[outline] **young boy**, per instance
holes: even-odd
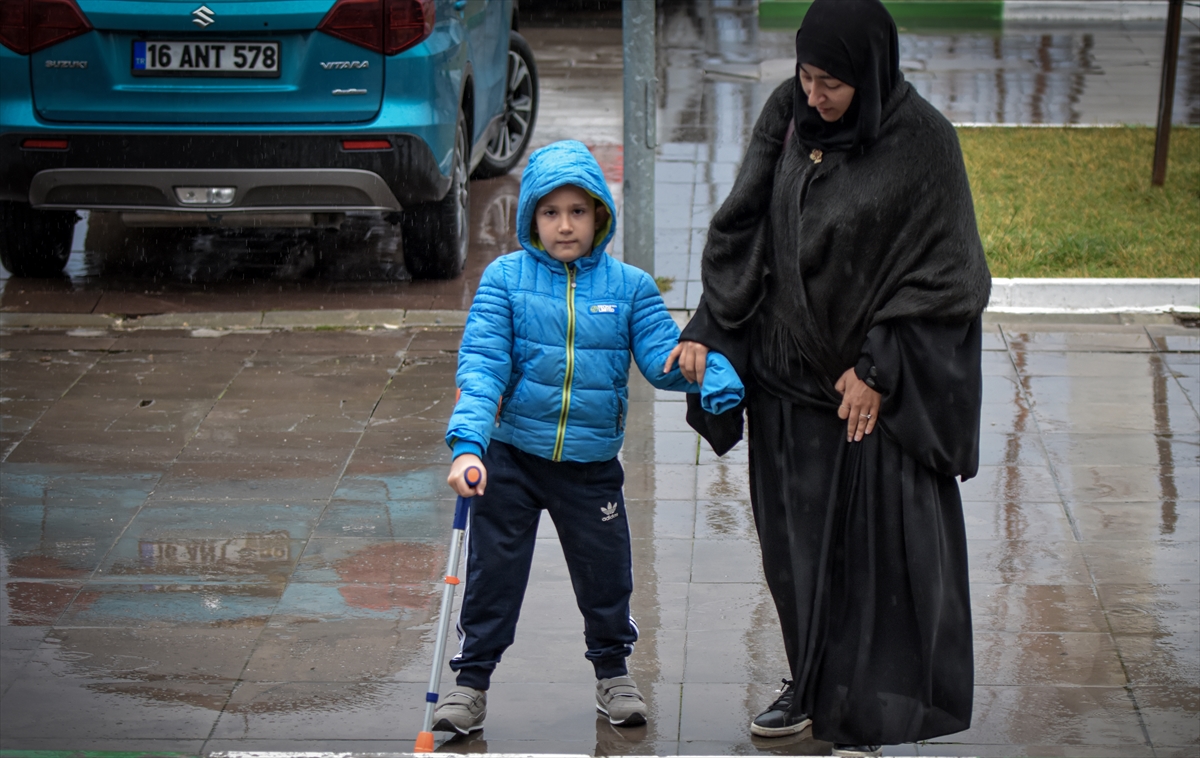
[[[651,385],[663,389],[700,392],[707,407],[718,412],[741,401],[742,385],[724,357],[710,352],[702,387],[686,382],[677,367],[666,373],[666,360],[680,337],[651,276],[604,253],[614,233],[613,202],[598,164],[582,143],[563,140],[532,154],[521,182],[517,221],[520,250],[497,259],[485,270],[469,314],[461,346],[456,381],[460,395],[445,436],[454,453],[448,483],[461,496],[475,496],[468,526],[466,580],[459,620],[460,652],[450,661],[458,682],[436,707],[433,729],[466,734],[483,728],[490,677],[513,638],[530,570],[540,512],[548,511],[558,532],[585,627],[586,657],[595,668],[597,710],[619,727],[646,723],[646,704],[625,666],[639,632],[630,614],[632,558],[623,494],[623,470],[616,457],[622,443],[627,412],[630,353]],[[471,465],[483,472],[477,487],[469,487],[463,475]]]

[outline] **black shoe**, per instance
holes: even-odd
[[[846,758],[869,758],[877,756],[881,756],[881,745],[859,745],[841,744],[839,743],[834,745],[831,755]]]
[[[753,720],[750,729],[752,735],[763,737],[782,737],[800,733],[811,725],[811,719],[805,714],[790,714],[795,694],[794,682],[785,679],[781,681],[784,686],[779,697],[763,712]]]

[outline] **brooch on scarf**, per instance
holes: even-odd
[[[813,149],[810,153],[809,157],[811,161],[815,164],[821,164],[823,156],[823,152],[819,149]]]

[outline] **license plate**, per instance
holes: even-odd
[[[133,43],[132,74],[142,76],[262,77],[267,78],[280,77],[280,42],[210,41],[203,42],[160,40],[140,40]]]

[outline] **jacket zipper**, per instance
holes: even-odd
[[[561,408],[552,460],[561,462],[565,437],[567,420],[569,411],[574,368],[575,312],[574,294],[575,290],[575,270],[569,264],[563,263],[567,273],[567,290],[566,294],[567,312],[566,353],[566,368],[562,395]]]

